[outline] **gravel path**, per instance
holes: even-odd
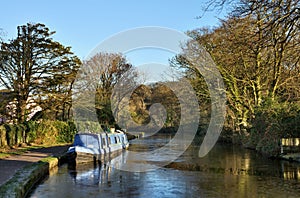
[[[45,148],[35,149],[30,150],[20,155],[14,155],[4,159],[0,159],[0,186],[4,184],[6,182],[20,169],[27,165],[32,163],[37,162],[42,159],[49,156],[59,156],[65,153],[68,149],[69,145],[65,146],[57,146]]]

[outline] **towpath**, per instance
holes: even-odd
[[[70,145],[65,145],[63,146],[56,146],[44,148],[35,149],[29,150],[20,155],[12,155],[6,158],[2,159],[0,159],[0,186],[7,182],[10,178],[12,178],[15,173],[22,168],[27,165],[32,163],[37,162],[42,159],[51,156],[59,156],[66,152],[69,146]]]

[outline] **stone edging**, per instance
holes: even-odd
[[[62,157],[48,157],[43,159],[38,162],[28,165],[16,172],[12,178],[0,187],[0,197],[7,198],[19,198],[26,197],[32,188],[35,186],[43,179],[49,174],[50,170],[56,167],[65,162],[66,158],[65,156],[60,156]]]

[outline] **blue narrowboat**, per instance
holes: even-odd
[[[77,133],[74,138],[74,142],[72,146],[68,149],[67,154],[71,162],[80,163],[84,163],[96,161],[102,161],[106,159],[104,158],[109,158],[120,153],[124,149],[128,149],[129,143],[126,134],[120,131],[113,133],[101,133],[97,134],[91,133]]]

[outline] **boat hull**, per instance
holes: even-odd
[[[73,146],[69,148],[67,154],[69,163],[73,163],[78,164],[102,161],[102,162],[107,161],[119,155],[124,149],[128,148],[129,144],[126,135],[122,136],[124,134],[95,134],[85,133],[83,134],[76,134]]]
[[[97,155],[92,154],[88,153],[76,152],[72,152],[74,153],[68,153],[68,157],[69,163],[73,163],[77,164],[88,163],[97,161]]]

